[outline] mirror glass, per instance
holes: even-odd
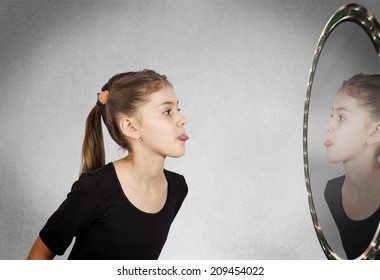
[[[349,160],[344,158],[334,159],[339,141],[329,136],[332,128],[336,131],[336,125],[349,125],[345,114],[354,115],[339,108],[350,106],[343,102],[352,102],[355,106],[358,99],[342,93],[339,99],[337,94],[344,81],[351,79],[356,74],[363,73],[367,75],[380,74],[379,53],[380,40],[378,23],[368,10],[359,5],[351,4],[338,9],[330,19],[323,30],[314,55],[309,77],[304,116],[304,168],[310,208],[313,223],[322,248],[328,259],[375,259],[380,257],[378,253],[379,241],[380,195],[375,202],[371,201],[372,208],[367,210],[370,215],[361,212],[363,216],[353,217],[357,213],[347,206],[349,198],[357,197],[349,192],[348,174]],[[342,140],[342,145],[346,145],[350,151],[356,147],[353,136]],[[355,223],[356,232],[357,236],[354,236],[352,225],[342,218],[343,214]],[[377,190],[374,194],[380,194],[380,179]],[[343,192],[346,199],[342,199],[343,181],[345,185]],[[362,239],[367,241],[348,241]],[[371,148],[362,148],[366,151]]]

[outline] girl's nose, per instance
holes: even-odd
[[[332,118],[330,118],[327,123],[326,126],[326,130],[329,134],[330,133],[333,131],[332,122]]]
[[[180,116],[178,123],[179,126],[184,126],[187,122],[186,118],[180,113],[179,112]]]

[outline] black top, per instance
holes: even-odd
[[[109,163],[103,167],[89,173],[82,174],[79,179],[73,185],[65,200],[49,219],[40,232],[40,238],[51,251],[57,255],[62,255],[71,243],[74,236],[77,237],[68,259],[113,259],[158,259],[167,237],[171,224],[188,192],[187,184],[183,176],[166,170],[164,172],[168,185],[167,198],[164,206],[159,212],[151,214],[141,211],[132,204],[125,195],[116,174],[113,163]]]
[[[354,259],[359,257],[369,246],[374,236],[380,220],[380,206],[377,211],[367,218],[362,220],[351,220],[346,214],[343,207],[342,196],[342,188],[345,176],[342,176],[328,181],[325,191],[325,199],[328,205],[339,231],[341,236],[342,244],[348,259]]]

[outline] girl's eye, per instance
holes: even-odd
[[[336,115],[336,116],[339,122],[340,121],[343,121],[347,118],[341,115]],[[334,114],[332,114],[331,113],[330,118],[333,118],[334,116]]]
[[[167,115],[171,115],[170,114],[172,111],[172,109],[171,109],[164,111],[163,114]],[[177,111],[179,112],[182,110],[178,108]]]
[[[343,116],[338,116],[338,120],[340,121],[344,121],[346,118]]]

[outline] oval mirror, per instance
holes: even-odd
[[[367,89],[357,90],[369,80],[380,80],[380,72],[380,44],[379,25],[374,16],[363,6],[356,4],[349,4],[338,9],[330,18],[320,36],[313,58],[308,81],[305,105],[303,135],[304,169],[308,199],[312,220],[318,239],[325,254],[328,259],[379,259],[380,178],[380,162],[372,160],[380,150],[380,141],[373,140],[376,135],[368,131],[380,130],[374,118],[370,118],[369,107],[364,106],[363,97],[351,92],[367,92]],[[359,118],[363,121],[354,126],[354,118]],[[380,87],[378,87],[378,96],[380,96]],[[342,87],[344,81],[346,86]]]

